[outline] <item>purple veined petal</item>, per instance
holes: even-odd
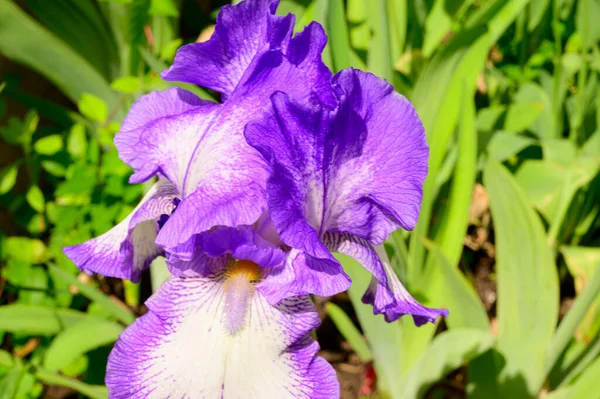
[[[166,180],[159,180],[144,197],[140,203],[128,217],[112,229],[100,236],[78,245],[63,248],[65,253],[80,269],[90,273],[96,273],[107,276],[139,281],[142,272],[154,258],[162,253],[161,249],[154,244],[157,233],[157,219],[164,214],[170,214],[175,207],[173,200],[178,197],[178,191]]]
[[[328,207],[331,211],[324,220],[325,229],[331,231],[344,231],[363,237],[376,244],[381,244],[391,232],[400,227],[406,230],[412,230],[417,222],[421,204],[423,185],[427,172],[429,152],[423,126],[412,104],[403,96],[395,92],[391,85],[371,74],[350,69],[342,71],[334,77],[333,83],[346,93],[343,101],[348,104],[348,115],[345,119],[348,123],[358,116],[364,123],[364,130],[355,131],[351,125],[344,126],[335,119],[334,128],[346,130],[336,134],[337,140],[331,140],[327,143],[330,148],[326,149],[336,166],[329,174],[330,182],[327,188]],[[351,144],[340,154],[336,154],[336,148],[345,142]]]
[[[164,398],[168,397],[237,398],[318,398],[327,399],[339,397],[339,385],[333,368],[323,359],[317,356],[318,345],[309,334],[319,323],[319,317],[308,297],[289,298],[276,306],[269,305],[261,294],[250,286],[242,287],[231,285],[234,277],[222,273],[205,278],[170,278],[148,302],[149,312],[125,330],[117,342],[109,358],[106,380],[110,398]]]
[[[247,145],[242,131],[249,120],[261,114],[268,104],[269,94],[282,89],[309,102],[313,95],[311,86],[301,69],[289,62],[281,53],[272,51],[265,54],[258,62],[252,74],[244,84],[238,88],[224,104],[218,106],[218,112],[204,131],[198,133],[198,141],[194,144],[183,141],[178,136],[170,135],[172,154],[178,157],[182,154],[189,154],[188,150],[177,150],[182,146],[194,147],[186,169],[182,174],[186,177],[178,185],[182,190],[184,200],[168,225],[160,232],[157,243],[170,252],[178,253],[177,246],[189,240],[191,236],[216,226],[234,226],[254,223],[265,212],[267,204],[265,187],[269,168],[262,156],[253,148]],[[165,134],[164,129],[155,134]]]
[[[322,26],[316,22],[311,22],[304,30],[293,37],[288,48],[287,56],[290,62],[302,69],[308,80],[312,82],[313,91],[321,104],[331,109],[337,107],[337,100],[332,89],[331,84],[332,74],[328,68],[321,59],[321,55],[327,43],[327,36]]]
[[[264,295],[269,303],[276,304],[286,298],[292,296],[313,294],[321,296],[331,296],[349,289],[351,281],[337,260],[322,259],[313,257],[301,251],[293,249],[287,253],[285,262],[282,266],[267,270],[264,279],[257,286],[258,290]]]
[[[212,121],[219,113],[219,105],[211,102],[200,99],[190,92],[177,88],[173,88],[160,92],[153,92],[142,97],[134,103],[124,121],[121,129],[115,136],[115,144],[119,153],[119,157],[133,168],[135,172],[130,178],[130,183],[141,183],[158,173],[167,177],[183,195],[183,183],[186,171],[196,143],[201,139],[203,131],[210,128]]]
[[[201,250],[201,246],[199,242],[199,236],[196,236],[186,244],[192,252],[186,259],[174,254],[166,252],[166,263],[170,273],[174,276],[179,277],[203,277],[220,272],[226,268],[231,263],[231,258],[227,255],[212,257],[205,252]]]
[[[412,229],[417,220],[422,194],[422,186],[427,170],[428,149],[422,125],[412,105],[386,82],[370,74],[350,69],[341,72],[332,79],[341,101],[338,109],[332,112],[321,107],[304,103],[287,94],[277,93],[272,96],[273,110],[257,121],[249,124],[245,132],[247,140],[271,163],[272,169],[268,184],[269,210],[284,242],[307,235],[311,229],[317,232],[319,237],[326,232],[347,232],[366,239],[375,244],[381,244],[392,231],[400,227]]]
[[[244,1],[237,5],[227,5],[222,7],[218,15],[214,33],[208,42],[188,44],[178,50],[173,65],[162,74],[163,79],[171,81],[180,81],[195,84],[209,88],[223,94],[223,98],[228,98],[238,85],[246,79],[247,72],[260,56],[268,51],[287,48],[291,36],[294,23],[293,14],[285,17],[274,15],[279,1],[275,0],[254,0]]]
[[[373,305],[373,314],[384,314],[386,322],[394,321],[404,315],[412,315],[415,324],[419,326],[428,322],[435,323],[439,316],[448,317],[448,311],[444,309],[436,309],[424,307],[410,295],[398,278],[392,268],[384,248],[380,246],[374,247],[365,240],[348,234],[328,233],[325,237],[325,241],[331,250],[351,256],[368,270],[374,276],[363,298],[364,303]]]
[[[194,277],[198,276],[202,277],[219,272],[231,263],[234,259],[254,262],[264,268],[280,267],[285,262],[285,254],[278,246],[261,238],[253,226],[240,226],[236,228],[228,227],[218,227],[197,235],[186,245],[185,253],[193,254],[188,260],[168,252],[167,264],[172,274],[176,276]]]

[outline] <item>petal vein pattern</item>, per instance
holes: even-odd
[[[339,388],[333,368],[323,359],[316,356],[318,344],[307,334],[319,324],[319,318],[308,297],[289,298],[276,306],[272,306],[256,291],[250,298],[244,326],[234,334],[227,333],[224,320],[226,299],[224,285],[227,277],[222,273],[203,278],[172,278],[148,301],[149,312],[138,320],[123,333],[110,356],[106,381],[111,398],[291,398],[339,398]]]
[[[274,15],[279,2],[274,0],[255,0],[243,2],[236,6],[227,5],[222,7],[218,15],[214,34],[207,42],[190,44],[182,47],[178,50],[173,66],[161,74],[164,80],[186,82],[206,87],[221,93],[224,99],[229,97],[234,90],[243,80],[256,56],[271,50],[286,49],[289,41],[294,23],[294,18],[291,14],[285,17]]]
[[[169,251],[178,252],[177,247],[189,240],[191,236],[217,225],[233,226],[254,223],[266,209],[266,193],[265,188],[269,167],[258,152],[247,144],[243,134],[245,125],[268,108],[271,94],[282,89],[296,98],[311,103],[320,102],[327,107],[336,106],[333,91],[329,83],[331,75],[320,59],[320,53],[326,42],[326,36],[319,24],[312,24],[290,41],[286,54],[279,49],[256,54],[241,81],[221,105],[201,100],[181,89],[171,89],[161,93],[152,93],[140,99],[132,108],[115,140],[121,158],[133,167],[135,172],[129,181],[139,183],[158,173],[168,177],[181,193],[184,200],[173,221],[169,221],[159,235],[157,243]],[[190,224],[188,220],[197,220],[198,224]]]
[[[64,253],[81,269],[89,273],[97,273],[107,276],[139,281],[142,272],[156,256],[162,254],[163,250],[155,245],[158,226],[157,221],[161,215],[171,213],[175,207],[173,200],[179,196],[177,191],[169,181],[162,179],[153,186],[129,216],[112,229],[100,236],[78,245],[63,248]]]
[[[346,288],[349,280],[330,251],[345,253],[355,258],[373,274],[373,280],[363,300],[373,305],[375,314],[383,313],[389,322],[410,313],[417,325],[435,321],[439,315],[447,315],[447,311],[426,308],[413,299],[400,282],[388,262],[378,256],[376,247],[384,242],[390,233],[398,228],[412,229],[417,222],[422,194],[422,187],[427,171],[428,149],[423,128],[412,105],[386,82],[371,74],[349,69],[334,76],[333,85],[340,105],[333,110],[297,99],[287,93],[277,92],[272,97],[272,110],[246,126],[245,135],[249,144],[259,151],[271,167],[267,185],[268,208],[272,219],[283,242],[300,252],[290,267],[294,275],[292,282],[287,274],[283,289],[268,284],[269,298],[280,298],[291,292],[301,294],[311,293],[320,295],[333,287]]]

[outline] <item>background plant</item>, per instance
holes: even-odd
[[[525,398],[546,394],[554,398],[598,398],[595,382],[600,375],[600,248],[600,98],[597,94],[600,69],[600,3],[596,0],[345,0],[282,0],[279,13],[295,12],[298,31],[311,20],[321,21],[331,38],[323,59],[334,71],[353,66],[383,76],[414,103],[425,126],[431,153],[421,216],[414,232],[397,231],[385,245],[393,265],[412,294],[427,306],[448,307],[451,316],[441,324],[416,328],[408,317],[389,325],[359,301],[369,277],[352,259],[340,257],[355,283],[348,293],[353,309],[334,297],[324,308],[362,363],[373,364],[378,381],[373,396],[396,398],[438,397]],[[0,398],[35,398],[76,392],[85,397],[107,397],[103,382],[107,355],[118,334],[144,310],[139,304],[166,278],[164,264],[156,261],[140,285],[83,275],[63,255],[60,248],[101,234],[129,213],[145,189],[126,184],[131,170],[118,159],[112,140],[131,104],[142,94],[171,87],[157,73],[169,65],[178,46],[209,34],[220,2],[195,0],[1,0],[0,5],[0,54],[25,67],[12,74],[10,66],[0,69],[1,156],[0,161]],[[54,85],[49,96],[28,83],[31,78]],[[181,86],[209,100],[214,95],[190,85]],[[327,329],[316,332],[321,341],[327,340]]]

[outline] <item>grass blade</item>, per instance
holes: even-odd
[[[558,277],[551,248],[547,246],[543,226],[538,216],[530,206],[528,201],[517,182],[507,170],[495,161],[489,160],[485,168],[483,180],[488,191],[496,239],[496,262],[498,293],[498,348],[505,357],[506,363],[499,376],[500,388],[504,396],[509,397],[521,394],[525,390],[532,396],[536,395],[545,378],[547,366],[546,355],[547,346],[552,338],[557,321],[559,296]],[[516,385],[512,379],[517,373],[523,377],[522,386]]]
[[[76,104],[83,93],[93,94],[103,99],[111,107],[116,104],[117,97],[101,74],[88,64],[86,60],[23,12],[16,4],[10,1],[1,1],[0,6],[0,53],[13,60],[28,66],[45,76]]]
[[[54,265],[48,265],[50,272],[55,276],[61,279],[67,283],[76,287],[85,297],[103,307],[106,311],[117,319],[126,324],[132,324],[136,317],[128,310],[120,306],[114,302],[102,292],[94,287],[83,283],[74,276]]]
[[[346,20],[343,0],[330,0],[327,16],[327,22],[330,46],[334,68],[334,72],[336,72],[351,66],[350,57],[351,51],[348,32],[348,28],[346,24]]]
[[[369,20],[373,34],[368,54],[368,60],[367,64],[369,71],[393,84],[393,64],[389,39],[390,37],[388,18],[387,0],[374,0],[372,9],[370,9]]]
[[[333,303],[330,302],[326,304],[326,309],[328,314],[342,335],[348,342],[363,363],[371,361],[372,357],[371,351],[363,337],[352,321],[340,307]]]
[[[576,328],[585,315],[592,303],[600,292],[600,265],[591,279],[577,298],[573,305],[559,325],[557,330],[548,347],[548,361],[546,365],[546,371],[549,372],[569,343]]]

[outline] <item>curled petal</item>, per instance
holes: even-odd
[[[332,256],[332,260],[316,258],[295,249],[293,249],[286,254],[286,262],[281,266],[266,270],[266,277],[257,287],[271,304],[276,304],[285,298],[292,296],[313,294],[321,296],[331,296],[344,291],[350,287],[351,281],[337,260]]]
[[[321,55],[327,43],[327,36],[322,26],[316,22],[311,22],[303,31],[298,33],[291,39],[288,51],[287,56],[291,63],[299,67],[312,83],[313,90],[320,104],[332,109],[337,106],[337,102],[331,86],[331,72],[321,59]]]
[[[208,42],[188,44],[180,48],[177,52],[173,65],[162,74],[163,79],[171,81],[181,81],[203,86],[222,93],[224,98],[228,98],[238,85],[246,78],[246,73],[261,55],[270,50],[286,48],[291,36],[294,20],[292,14],[285,17],[274,15],[279,1],[273,0],[244,1],[237,5],[227,5],[222,7],[218,15],[214,33]]]
[[[339,398],[339,387],[334,370],[324,359],[316,356],[318,345],[309,334],[319,323],[318,315],[307,297],[290,298],[275,306],[270,306],[258,291],[249,292],[247,314],[239,330],[232,334],[228,331],[226,323],[227,302],[226,283],[222,273],[205,278],[170,278],[148,302],[149,313],[140,318],[121,335],[109,358],[106,381],[111,398],[164,398],[169,397],[230,398]]]
[[[363,302],[372,305],[374,314],[384,314],[386,321],[391,322],[406,314],[411,315],[416,325],[419,326],[428,322],[434,323],[439,316],[448,317],[448,311],[444,309],[436,309],[424,307],[409,294],[396,275],[382,246],[374,247],[364,239],[346,234],[329,234],[324,238],[331,250],[345,254],[352,257],[372,273],[373,277],[367,291],[363,297]]]
[[[107,276],[139,281],[142,272],[154,258],[162,253],[161,249],[154,244],[157,233],[157,219],[163,214],[170,214],[175,207],[173,200],[178,197],[178,191],[166,180],[161,180],[155,184],[129,216],[116,226],[104,234],[81,244],[63,248],[65,253],[80,269],[90,273],[96,273]]]
[[[185,253],[193,253],[188,260],[173,254],[168,254],[169,259],[167,263],[172,274],[178,276],[199,276],[203,277],[221,271],[234,259],[251,261],[264,268],[280,267],[284,262],[286,256],[280,248],[260,236],[253,226],[241,226],[236,228],[226,227],[219,227],[195,236],[191,241],[180,248]]]

